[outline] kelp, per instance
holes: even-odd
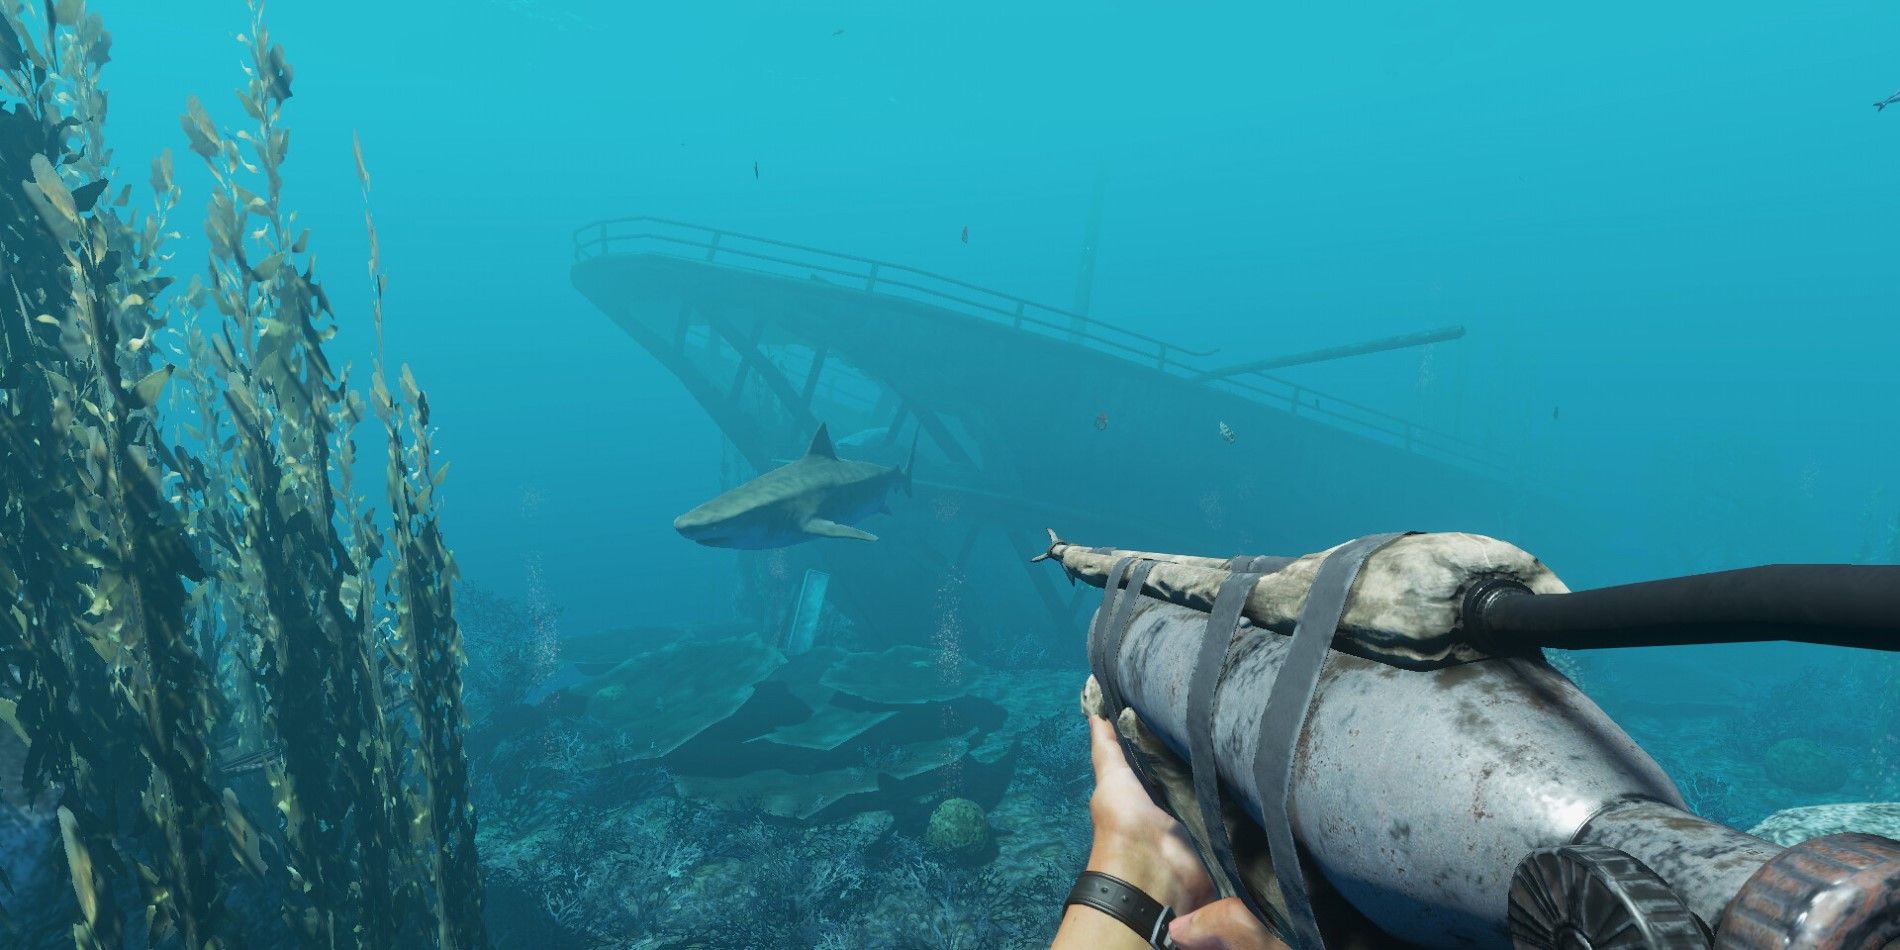
[[[281,56],[256,18],[246,39],[253,59],[238,97],[254,125],[225,137],[194,97],[182,122],[190,147],[210,169],[215,185],[205,217],[211,259],[203,294],[224,318],[211,336],[212,368],[233,432],[222,495],[233,503],[229,547],[247,552],[240,573],[259,593],[247,625],[258,658],[252,670],[261,698],[260,725],[287,750],[265,769],[282,820],[294,900],[285,906],[286,919],[308,946],[333,946],[356,926],[354,907],[379,920],[390,893],[391,819],[377,765],[384,745],[379,714],[368,697],[376,679],[360,629],[344,604],[346,582],[367,568],[354,562],[339,536],[331,473],[335,412],[346,396],[321,348],[332,331],[328,303],[309,268],[297,267],[292,216],[280,206],[287,133],[276,125],[289,83],[277,79]],[[262,195],[246,186],[262,177]],[[366,934],[372,947],[379,927]]]
[[[453,612],[453,584],[459,575],[440,528],[441,507],[436,492],[447,475],[448,465],[435,466],[428,400],[405,363],[399,373],[400,398],[388,388],[382,345],[386,277],[382,269],[373,218],[366,207],[365,224],[369,235],[373,317],[378,343],[370,396],[386,437],[387,465],[385,481],[391,522],[388,594],[393,606],[389,638],[393,662],[407,677],[420,753],[411,759],[420,790],[411,798],[416,852],[429,858],[419,870],[435,895],[437,947],[485,946],[475,812],[470,798],[464,742],[467,725],[461,676],[464,659],[461,634]],[[353,142],[358,176],[367,206],[371,183],[359,140]]]
[[[379,349],[371,391],[388,449],[387,534],[352,478],[364,402],[324,353],[337,321],[311,264],[307,235],[281,203],[289,134],[280,121],[295,75],[254,4],[240,101],[249,124],[228,134],[194,98],[183,117],[184,138],[214,179],[205,219],[210,266],[185,294],[167,295],[168,222],[181,198],[168,152],[152,165],[152,208],[126,213],[131,187],[116,185],[103,130],[105,98],[98,81],[110,38],[82,0],[47,2],[43,15],[16,0],[0,0],[0,595],[0,711],[30,744],[25,778],[61,789],[56,825],[73,886],[73,934],[77,947],[123,946],[131,894],[139,894],[146,946],[240,946],[257,921],[238,922],[225,897],[245,874],[283,900],[280,926],[308,947],[486,946],[464,752],[460,635],[453,616],[454,560],[442,537],[427,400],[404,366],[398,396],[390,394]],[[266,776],[271,821],[254,822],[244,796],[223,783],[254,770]],[[384,278],[372,251],[375,325],[380,340]]]
[[[175,934],[189,947],[214,946],[220,901],[213,836],[223,826],[206,738],[216,702],[186,609],[186,585],[205,576],[162,485],[176,468],[154,425],[154,406],[175,368],[151,368],[147,345],[163,320],[150,301],[165,285],[152,266],[167,205],[163,197],[145,227],[122,220],[100,201],[109,186],[110,156],[102,143],[106,100],[97,80],[109,48],[100,19],[80,2],[49,4],[35,31],[23,5],[0,6],[0,83],[18,99],[7,112],[4,174],[10,183],[5,244],[12,307],[5,307],[6,396],[0,424],[10,484],[25,489],[5,499],[13,533],[3,572],[15,606],[6,648],[18,678],[15,720],[30,743],[25,780],[62,786],[59,826],[72,874],[78,914],[73,933],[78,946],[117,947],[122,939],[115,901],[130,877],[140,888],[153,945]],[[142,819],[132,841],[116,841],[113,831],[134,806]]]

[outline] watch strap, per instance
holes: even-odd
[[[1173,909],[1157,901],[1133,885],[1112,875],[1094,871],[1083,871],[1065,901],[1065,906],[1078,904],[1094,908],[1122,922],[1153,947],[1163,950],[1171,950],[1175,946],[1168,934],[1168,924],[1176,917]]]

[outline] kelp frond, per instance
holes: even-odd
[[[7,194],[6,251],[13,305],[5,310],[8,373],[0,431],[8,461],[36,497],[8,497],[7,515],[17,528],[6,568],[20,605],[6,631],[21,674],[15,720],[30,742],[28,777],[62,786],[59,818],[79,913],[72,930],[79,946],[117,946],[121,938],[116,900],[129,878],[142,892],[150,944],[175,936],[191,947],[216,946],[221,903],[215,855],[205,836],[222,833],[207,736],[217,704],[187,611],[187,584],[205,576],[164,483],[175,475],[173,455],[157,436],[156,405],[175,367],[152,367],[148,344],[164,319],[150,301],[165,287],[153,264],[171,196],[163,196],[145,226],[121,219],[105,200],[113,172],[104,142],[105,98],[98,81],[109,43],[100,20],[79,0],[48,4],[44,21],[34,25],[30,8],[10,2],[0,10],[0,86],[17,98],[5,115],[4,174],[19,185]],[[115,841],[116,814],[134,802],[143,819],[135,841]]]
[[[441,535],[439,490],[448,466],[435,467],[428,400],[406,363],[399,371],[399,398],[388,387],[382,346],[386,277],[382,269],[373,216],[367,208],[371,183],[359,140],[353,141],[357,170],[366,203],[365,222],[369,235],[373,317],[379,345],[371,383],[371,399],[386,436],[387,468],[385,479],[391,522],[388,591],[394,608],[389,637],[393,653],[409,681],[420,748],[413,762],[419,788],[411,806],[418,818],[411,826],[415,844],[428,858],[421,870],[434,893],[439,947],[485,946],[475,815],[470,799],[464,744],[467,722],[461,678],[465,658],[453,608],[453,584],[459,576],[453,558]]]
[[[281,119],[295,73],[253,3],[241,103],[247,122],[228,131],[194,98],[181,120],[185,140],[213,177],[203,226],[211,248],[205,279],[168,294],[171,226],[181,195],[168,152],[151,165],[151,206],[134,210],[107,152],[100,68],[109,60],[109,36],[83,0],[0,1],[0,595],[0,719],[29,742],[25,779],[60,790],[56,828],[72,883],[71,931],[77,947],[240,945],[256,921],[236,922],[224,899],[240,874],[283,901],[281,922],[307,947],[485,946],[465,757],[460,635],[452,613],[455,564],[441,534],[427,400],[405,366],[392,396],[379,350],[370,392],[388,448],[387,531],[354,483],[355,431],[366,405],[324,353],[337,322],[311,263],[307,236],[281,200],[289,137]],[[259,825],[228,778],[261,770],[275,821]],[[384,277],[373,255],[374,319],[380,342]],[[143,940],[127,941],[129,922],[143,921]]]

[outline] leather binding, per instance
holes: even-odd
[[[1064,906],[1079,904],[1097,909],[1122,922],[1153,947],[1163,950],[1173,950],[1174,945],[1168,934],[1168,925],[1175,917],[1174,911],[1122,879],[1101,872],[1084,871],[1078,878],[1066,901]]]

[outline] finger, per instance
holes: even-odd
[[[1252,914],[1238,897],[1222,899],[1176,919],[1170,924],[1169,933],[1179,950],[1287,950],[1287,945],[1274,936]]]
[[[1116,738],[1112,726],[1107,719],[1090,715],[1089,722],[1091,737],[1091,755],[1097,787],[1103,785],[1115,775],[1128,770],[1126,759]]]

